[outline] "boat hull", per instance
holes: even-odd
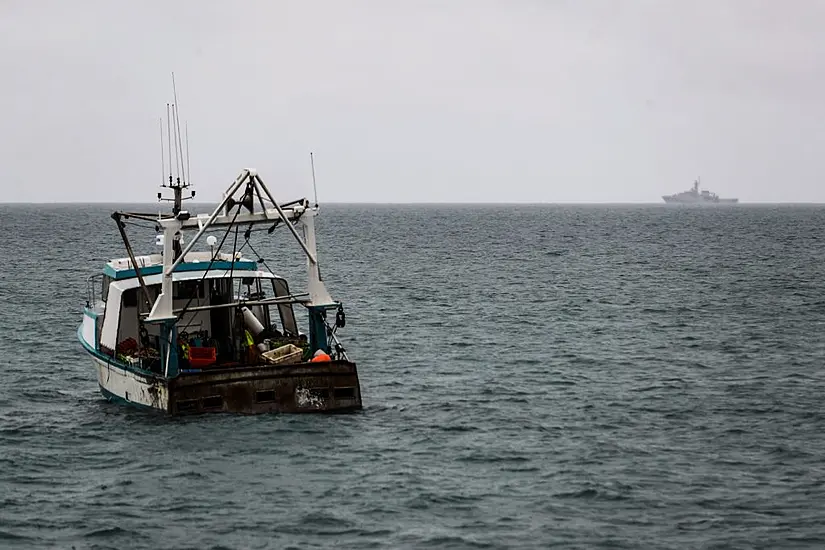
[[[185,373],[169,381],[169,412],[176,414],[211,412],[228,412],[254,414],[273,412],[290,413],[323,412],[348,412],[362,409],[359,380],[355,363],[347,361],[330,361],[321,363],[302,363],[290,365],[259,365],[227,369],[212,369],[194,373]]]
[[[168,384],[164,378],[156,375],[144,374],[124,367],[113,361],[108,361],[102,357],[93,355],[92,360],[96,370],[98,382],[101,392],[109,401],[124,404],[128,404],[140,407],[164,411],[168,410],[169,398]]]
[[[156,410],[175,415],[217,412],[252,414],[268,413],[349,412],[362,409],[360,388],[356,365],[347,361],[333,361],[321,363],[304,363],[292,365],[263,365],[185,372],[174,378],[167,378],[135,369],[100,355],[92,354],[101,392],[108,401]]]
[[[714,200],[687,200],[670,196],[663,196],[662,198],[666,204],[705,205],[709,206],[720,205],[727,205],[736,204],[739,202],[737,198],[729,198]]]

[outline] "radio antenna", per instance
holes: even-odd
[[[165,162],[164,153],[163,132],[162,117],[159,117],[160,129],[160,146],[161,150],[162,168],[162,174],[161,181],[163,186],[165,179]]]
[[[171,104],[167,103],[167,145],[168,149],[169,169],[169,186],[171,186],[173,181],[172,176],[172,168],[171,164],[172,160],[171,129],[170,120],[170,105]]]
[[[315,201],[315,206],[317,209],[318,205],[317,189],[314,163],[314,159],[313,154],[314,153],[310,152],[311,167],[312,173],[313,188]]]
[[[186,172],[190,182],[191,183],[190,159],[189,152],[188,129],[188,121],[185,124],[185,135],[186,157]]]
[[[173,127],[172,134],[175,156],[175,163],[176,185],[180,187],[181,179],[181,166],[180,157],[181,153],[179,149],[177,137],[178,130],[176,120],[177,120],[176,113],[176,106],[173,102],[171,106],[172,122]]]
[[[180,124],[179,107],[177,103],[177,97],[174,73],[172,71],[172,79],[174,103],[167,103],[167,143],[169,163],[169,183],[161,185],[172,189],[174,193],[174,198],[163,198],[162,193],[158,193],[158,200],[173,202],[172,213],[177,216],[182,210],[182,201],[194,198],[196,193],[192,190],[187,197],[183,197],[183,190],[190,187],[189,176],[190,162],[189,157],[188,122],[185,131],[185,150],[183,139],[184,130]],[[174,156],[176,179],[173,179],[172,152],[174,147]],[[164,165],[163,153],[162,118],[161,120],[161,135],[162,165]],[[161,167],[165,174],[165,165]]]
[[[187,175],[184,169],[185,165],[183,157],[184,152],[181,140],[181,131],[179,119],[179,106],[176,91],[174,72],[172,72],[173,95],[176,107],[174,113],[177,132],[177,143],[181,153],[181,170],[184,184],[187,182]]]

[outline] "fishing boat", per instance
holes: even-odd
[[[171,169],[167,186],[174,194],[172,212],[150,213],[115,211],[112,216],[125,246],[126,257],[109,260],[101,272],[88,278],[86,306],[76,335],[95,366],[100,391],[109,401],[153,409],[174,415],[199,413],[340,412],[360,410],[362,403],[356,364],[349,359],[337,332],[347,324],[342,303],[331,298],[321,278],[316,247],[315,220],[320,208],[304,198],[279,204],[255,169],[244,169],[224,193],[219,205],[210,213],[196,215],[183,208],[184,191],[190,185],[179,177],[173,184]],[[307,288],[305,293],[293,293],[287,280],[270,270],[265,259],[254,253],[253,234],[269,237],[280,229],[298,242],[307,264]],[[149,223],[157,233],[155,239],[162,253],[135,255],[126,231],[127,223]],[[298,311],[306,312],[306,331],[300,330]],[[245,249],[253,252],[253,257],[244,256]]]

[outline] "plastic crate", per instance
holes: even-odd
[[[300,362],[303,351],[301,348],[291,344],[287,344],[280,347],[263,353],[262,356],[269,364],[291,364]]]
[[[216,348],[212,347],[189,347],[189,361],[192,366],[198,368],[214,364],[216,361]]]

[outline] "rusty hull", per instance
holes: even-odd
[[[315,412],[347,412],[362,409],[360,387],[355,363],[341,360],[321,363],[304,363],[288,365],[261,365],[226,368],[214,368],[195,373],[184,373],[169,381],[168,412],[175,415],[220,412],[251,414],[274,412],[294,413]]]

